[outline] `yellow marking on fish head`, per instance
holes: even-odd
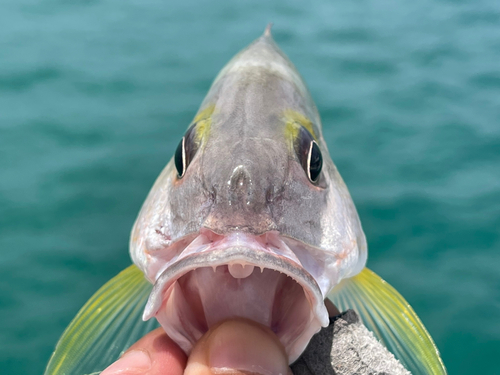
[[[210,130],[212,119],[213,114],[215,109],[215,105],[211,104],[199,112],[195,117],[193,121],[196,127],[196,142],[200,142],[205,139],[208,134]]]
[[[305,116],[301,113],[293,110],[284,110],[283,115],[285,122],[285,136],[290,142],[291,149],[295,148],[294,147],[295,141],[298,137],[300,128],[303,127],[308,130],[315,140],[318,141],[317,137],[314,130],[312,122]]]

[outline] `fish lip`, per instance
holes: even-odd
[[[221,249],[214,249],[204,253],[198,253],[192,254],[181,259],[172,264],[159,275],[154,285],[145,308],[143,316],[144,321],[148,320],[156,315],[162,304],[163,298],[163,291],[166,290],[183,275],[195,269],[203,267],[211,267],[225,265],[231,262],[242,262],[259,267],[266,268],[283,273],[296,281],[304,290],[315,315],[323,327],[328,326],[329,320],[326,308],[320,308],[323,304],[323,296],[320,288],[316,281],[302,266],[287,258],[264,251],[251,248],[247,246],[234,246]]]

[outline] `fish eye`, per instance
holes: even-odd
[[[323,160],[320,148],[309,131],[302,127],[297,138],[296,147],[296,152],[300,162],[310,182],[315,183],[319,181],[323,163]]]
[[[315,182],[318,180],[322,167],[323,161],[321,152],[318,145],[315,141],[311,141],[310,148],[308,158],[308,164],[307,168],[308,176],[311,182]]]
[[[177,147],[175,152],[174,159],[176,170],[177,168],[178,177],[181,178],[183,177],[187,168],[186,154],[185,149],[185,137],[182,137],[182,138]]]
[[[195,139],[195,132],[196,124],[192,125],[186,133],[182,138],[179,143],[176,149],[174,156],[174,161],[177,172],[177,175],[179,179],[184,176],[189,165],[193,159],[199,146],[198,142]]]

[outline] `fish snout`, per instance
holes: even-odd
[[[235,207],[227,205],[217,205],[208,216],[203,223],[202,227],[218,234],[222,235],[234,232],[243,232],[258,235],[277,230],[277,226],[269,213],[264,211],[239,210]]]
[[[243,165],[237,165],[233,170],[229,179],[227,183],[228,187],[228,202],[230,206],[239,204],[250,205],[254,198],[254,188],[251,176],[247,168]]]
[[[255,165],[248,165],[242,162],[237,161],[231,166],[227,167],[228,172],[221,185],[212,185],[213,196],[214,198],[209,214],[203,222],[203,227],[219,234],[224,234],[236,231],[241,231],[254,234],[262,234],[271,231],[276,230],[277,226],[273,220],[269,203],[269,189],[267,183],[270,178],[262,178],[263,171]]]

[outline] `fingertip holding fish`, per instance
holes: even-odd
[[[241,375],[245,374],[276,375],[284,375],[289,373],[287,354],[280,341],[272,331],[268,328],[246,319],[235,319],[221,322],[204,335],[194,347],[187,364],[184,375],[217,375],[222,374]]]
[[[134,350],[126,353],[118,360],[101,372],[101,375],[118,375],[137,374],[141,374],[146,373],[151,367],[151,360],[149,355],[145,351],[139,350]]]

